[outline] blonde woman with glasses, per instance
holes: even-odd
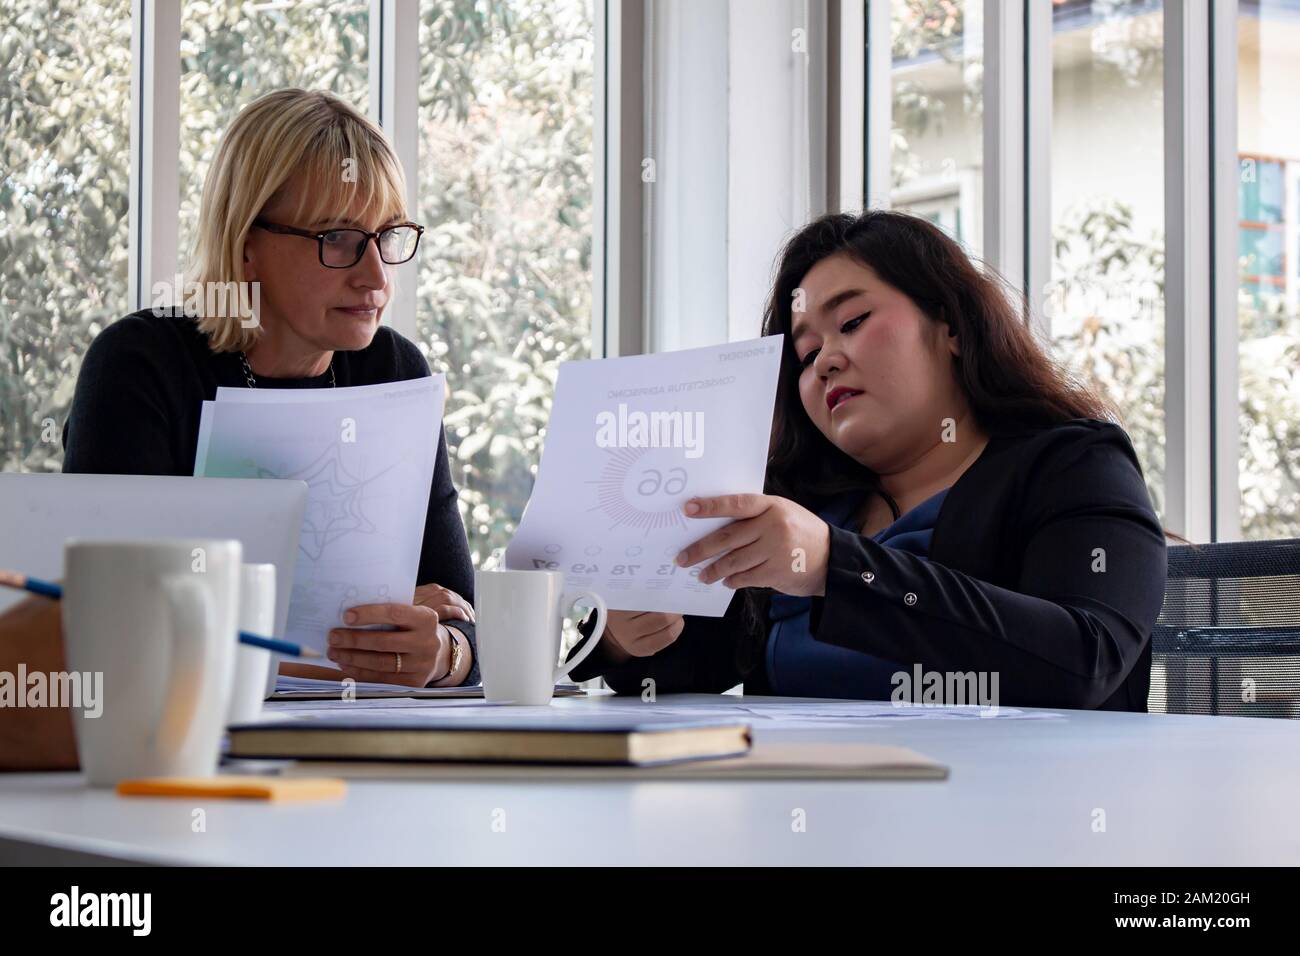
[[[428,377],[429,365],[415,345],[380,322],[393,296],[398,268],[414,258],[424,228],[409,220],[403,170],[383,133],[357,110],[331,94],[287,88],[264,95],[245,108],[226,130],[205,180],[193,257],[185,289],[221,289],[223,305],[232,299],[227,290],[256,288],[257,295],[234,296],[238,303],[258,302],[255,322],[246,310],[145,309],[116,321],[97,335],[84,359],[64,433],[66,473],[192,475],[202,403],[215,398],[217,387],[331,389]],[[443,435],[440,439],[426,519],[414,604],[371,604],[351,608],[347,623],[395,625],[395,632],[341,628],[331,632],[329,656],[349,677],[415,686],[448,686],[477,682],[471,563]]]

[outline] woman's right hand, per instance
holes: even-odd
[[[633,657],[648,657],[669,646],[681,635],[685,623],[682,615],[663,612],[609,611],[604,639],[608,646],[605,652],[617,663],[622,663]]]

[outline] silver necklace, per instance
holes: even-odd
[[[249,388],[256,388],[255,377],[247,360],[246,354],[242,351],[239,353],[242,368]],[[330,376],[329,387],[336,387],[336,379],[331,357],[329,368]]]

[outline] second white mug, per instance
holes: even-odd
[[[276,665],[272,651],[241,644],[236,649],[235,675],[227,719],[228,725],[255,721],[261,716],[263,701],[267,695],[268,671]],[[241,569],[239,629],[259,636],[273,637],[276,605],[276,566],[270,563],[246,564]]]
[[[591,653],[603,635],[608,614],[604,600],[592,591],[565,593],[564,574],[552,571],[502,570],[475,572],[476,641],[486,701],[540,706],[551,702],[555,685]],[[557,667],[563,620],[579,600],[592,605],[598,613],[595,628],[581,655]]]

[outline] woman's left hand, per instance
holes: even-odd
[[[737,494],[723,496],[691,498],[684,507],[684,514],[694,518],[732,517],[736,520],[696,541],[677,556],[679,566],[692,566],[727,551],[724,556],[701,570],[697,579],[705,584],[720,580],[729,588],[766,587],[794,596],[824,596],[829,550],[829,526],[819,517],[789,499],[761,494]]]
[[[460,619],[470,623],[475,623],[475,615],[471,604],[456,592],[435,583],[420,585],[415,589],[414,604],[433,608],[439,614],[439,619],[444,621],[450,618]]]
[[[345,675],[359,681],[398,684],[406,686],[423,687],[436,678],[446,678],[452,684],[457,676],[449,673],[453,638],[447,627],[440,623],[438,613],[428,606],[387,603],[354,606],[344,614],[345,623],[359,625],[392,625],[398,627],[396,631],[339,628],[329,631],[328,658],[337,663]]]

